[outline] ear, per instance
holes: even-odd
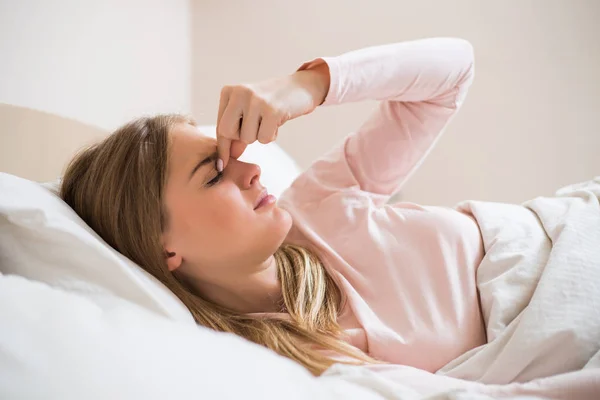
[[[162,242],[164,252],[164,256],[166,260],[168,269],[171,273],[177,269],[182,265],[183,259],[182,255],[178,250],[173,242],[171,235],[163,231],[161,240]]]
[[[183,259],[182,261],[182,256],[175,252],[165,248],[165,255],[167,263],[168,270],[171,272],[175,271],[177,269],[181,266]]]

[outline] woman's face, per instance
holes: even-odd
[[[270,258],[282,243],[291,227],[291,216],[273,203],[255,208],[265,188],[260,183],[260,166],[231,159],[221,175],[216,171],[216,140],[200,133],[196,127],[182,123],[174,126],[170,131],[171,139],[167,181],[164,193],[164,199],[167,215],[167,225],[162,237],[165,250],[168,254],[167,263],[171,271],[178,269],[185,276],[211,284],[232,283],[254,273]]]

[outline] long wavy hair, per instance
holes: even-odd
[[[208,300],[191,289],[168,270],[161,235],[168,220],[163,200],[169,158],[170,130],[177,123],[195,124],[193,120],[181,115],[171,114],[140,118],[128,123],[102,141],[78,153],[68,166],[62,180],[61,197],[76,211],[78,215],[110,245],[154,276],[173,292],[186,305],[198,324],[219,331],[233,333],[270,349],[301,364],[315,375],[319,375],[335,362],[354,364],[377,363],[374,359],[344,341],[337,319],[341,306],[342,298],[340,290],[317,256],[306,248],[284,243],[274,254],[283,295],[283,303],[290,318],[281,318],[274,315],[250,315],[236,312]]]

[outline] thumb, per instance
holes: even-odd
[[[225,168],[229,160],[230,154],[231,144],[231,140],[222,136],[217,136],[217,150],[219,159],[222,163],[221,166],[218,160],[217,162],[217,166],[222,168],[220,172]]]

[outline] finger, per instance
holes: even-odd
[[[238,159],[242,154],[245,150],[247,146],[247,144],[241,141],[236,141],[231,142],[230,156],[233,158]]]
[[[240,140],[247,144],[251,144],[257,140],[259,126],[260,120],[260,111],[259,107],[252,104],[252,101],[245,111],[243,116],[240,133]]]
[[[242,117],[243,111],[242,107],[235,102],[230,100],[227,105],[217,126],[217,136],[222,136],[231,140],[239,140],[239,134],[240,118]]]
[[[263,144],[269,143],[275,140],[276,138],[278,128],[278,124],[276,118],[270,117],[262,120],[260,124],[258,135],[258,141]]]
[[[219,104],[217,120],[217,125],[219,125],[220,121],[228,103],[231,91],[228,87],[224,87],[221,91]]]
[[[229,160],[232,141],[237,141],[239,138],[239,131],[241,111],[233,102],[229,101],[223,114],[220,122],[217,126],[217,144],[219,157],[222,161],[223,169],[227,166]]]
[[[217,162],[217,168],[220,173],[228,161],[230,152],[231,141],[228,139],[217,134],[217,148],[219,156],[219,160]],[[218,111],[217,120],[217,131],[219,131],[220,123],[221,120],[228,103],[230,95],[230,91],[228,87],[223,87],[221,91]]]
[[[226,167],[229,160],[231,149],[232,141],[225,137],[221,136],[217,136],[217,150],[219,159],[221,162],[217,161],[217,166],[222,168],[220,172]]]

